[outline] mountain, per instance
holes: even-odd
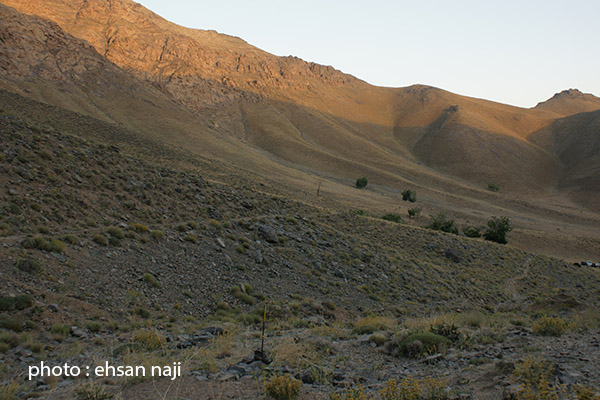
[[[550,190],[556,185],[561,166],[556,158],[527,141],[527,136],[550,124],[561,107],[565,108],[563,116],[581,106],[585,112],[595,104],[593,95],[583,95],[582,100],[550,100],[531,111],[461,96],[425,86],[394,89],[374,87],[332,68],[306,62],[294,57],[277,57],[253,47],[240,39],[214,32],[183,28],[169,22],[130,0],[93,0],[72,2],[61,0],[27,1],[4,0],[20,11],[54,21],[67,32],[91,44],[99,54],[133,75],[157,88],[193,113],[213,122],[213,128],[225,135],[240,138],[280,159],[318,171],[348,178],[368,173],[374,182],[396,184],[429,180],[439,186],[440,177],[433,177],[418,164],[423,164],[441,173],[481,186],[493,181],[510,190],[532,193]]]
[[[584,112],[594,111],[600,109],[600,98],[597,97],[591,94],[583,93],[577,89],[568,89],[556,94],[551,98],[536,105],[535,109],[549,111],[553,112],[562,116],[568,116]]]
[[[573,164],[565,165],[566,143],[579,143],[579,130],[561,130],[560,119],[574,112],[584,112],[593,107],[597,98],[583,94],[584,100],[564,101],[548,100],[553,109],[540,105],[530,110],[463,96],[425,85],[396,88],[376,87],[329,67],[306,62],[294,57],[276,57],[232,36],[177,26],[129,0],[43,1],[3,0],[0,50],[5,68],[0,69],[0,87],[24,96],[121,127],[138,141],[148,141],[147,149],[185,150],[187,155],[220,163],[220,169],[239,169],[255,175],[255,179],[272,179],[291,196],[309,199],[322,181],[328,197],[351,207],[372,206],[382,210],[395,207],[403,189],[418,190],[420,202],[432,212],[445,211],[467,221],[478,221],[490,214],[506,214],[522,222],[524,248],[531,243],[555,254],[570,254],[583,243],[576,238],[580,224],[593,224],[600,206],[589,198],[598,192],[595,169],[585,172],[588,159],[576,159]],[[534,232],[543,231],[558,220],[574,227],[565,231],[560,246],[551,246]],[[352,183],[360,176],[368,176],[371,189],[357,194]],[[136,152],[136,146],[111,133],[110,139]],[[490,182],[502,188],[498,194],[487,190]],[[80,134],[97,139],[100,135],[84,129]],[[2,107],[17,112],[10,102]],[[587,207],[590,213],[580,214],[581,207]],[[83,54],[82,62],[73,54]]]

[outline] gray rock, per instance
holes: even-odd
[[[278,243],[279,239],[277,233],[274,228],[271,227],[267,225],[262,225],[262,224],[258,226],[258,231],[263,238],[268,242],[273,243]]]

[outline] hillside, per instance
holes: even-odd
[[[277,57],[253,47],[242,40],[214,32],[183,28],[169,22],[129,0],[70,2],[60,0],[30,1],[8,1],[3,2],[24,12],[54,21],[67,32],[90,43],[98,53],[128,72],[160,89],[166,95],[206,121],[211,121],[210,128],[225,136],[240,139],[284,161],[300,167],[348,179],[367,174],[377,183],[393,187],[415,182],[438,189],[447,185],[446,176],[480,187],[495,181],[507,190],[528,195],[551,194],[556,187],[561,165],[554,155],[547,153],[527,140],[528,135],[549,125],[557,116],[599,108],[597,97],[586,95],[580,100],[554,100],[530,110],[460,96],[430,87],[418,86],[398,89],[378,88],[328,67],[305,62],[294,57]],[[247,168],[254,168],[255,162],[246,161]],[[202,145],[196,145],[197,152],[203,152]],[[39,100],[53,100],[38,95]],[[556,111],[564,105],[564,112]]]
[[[45,126],[5,114],[0,117],[2,182],[0,204],[2,297],[0,349],[4,378],[39,360],[84,365],[103,359],[119,364],[164,363],[185,359],[183,377],[176,381],[177,391],[188,396],[213,390],[218,399],[227,393],[249,399],[257,393],[243,382],[259,364],[238,361],[254,350],[262,309],[253,307],[263,301],[269,304],[267,349],[276,357],[271,372],[313,376],[303,390],[308,398],[321,398],[334,389],[362,382],[376,389],[398,374],[416,379],[431,376],[451,386],[453,393],[473,392],[481,398],[497,398],[515,378],[494,364],[498,357],[517,366],[528,351],[559,364],[561,379],[587,385],[600,383],[593,332],[598,323],[596,296],[600,287],[598,271],[477,239],[469,239],[381,220],[378,215],[321,209],[255,188],[207,180],[192,170],[176,170],[121,154],[119,148],[70,136],[51,126]],[[393,343],[395,333],[429,328],[437,323],[458,324],[464,342],[452,345],[445,359],[430,364],[372,346],[369,332],[384,330],[383,341]],[[90,393],[99,390],[129,398],[160,398],[172,389],[167,380],[114,379],[83,386],[75,380],[75,387]],[[13,384],[21,394],[59,399],[73,398],[73,380],[66,378],[38,379],[30,384]],[[565,339],[534,335],[529,327],[547,312],[557,313],[579,327]],[[576,378],[580,362],[555,350],[575,345],[571,350],[592,360],[584,366],[591,374]],[[216,327],[227,331],[219,340],[204,343]],[[11,306],[9,300],[19,298],[23,305]],[[383,365],[376,375],[369,365]],[[344,367],[339,365],[339,357],[348,357]],[[460,370],[471,364],[469,373]]]

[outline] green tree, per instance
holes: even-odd
[[[505,244],[507,243],[506,234],[512,230],[509,218],[505,217],[492,217],[487,223],[488,227],[483,236],[487,240],[493,241],[498,243]]]
[[[360,189],[366,187],[368,183],[368,179],[365,177],[361,177],[356,180],[356,187]]]
[[[409,189],[402,192],[402,197],[404,201],[416,202],[416,192],[412,190]]]

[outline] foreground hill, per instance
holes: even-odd
[[[65,134],[60,126],[88,126],[108,137],[118,134],[124,141],[137,140],[121,127],[65,111],[58,128],[5,114],[0,116],[1,147],[0,226],[1,241],[0,344],[3,383],[42,359],[56,365],[94,365],[104,359],[115,365],[166,365],[183,360],[183,376],[174,382],[167,379],[91,379],[91,387],[73,378],[41,379],[1,387],[4,393],[65,399],[74,398],[74,389],[89,394],[100,391],[130,399],[163,398],[174,390],[188,397],[200,396],[256,398],[257,392],[248,380],[265,365],[244,360],[258,345],[263,301],[269,308],[267,348],[275,359],[267,373],[293,374],[307,382],[302,389],[306,398],[325,398],[333,391],[363,383],[372,394],[390,378],[423,379],[422,386],[448,388],[450,398],[469,392],[481,398],[497,398],[524,379],[510,372],[528,365],[544,368],[544,363],[528,361],[525,352],[552,363],[567,390],[574,393],[577,384],[592,387],[599,384],[596,330],[600,321],[596,311],[600,279],[597,269],[571,266],[559,260],[476,239],[470,239],[382,220],[376,215],[316,207],[281,196],[277,189],[249,181],[220,183],[199,174],[220,167],[193,160],[181,168],[166,167],[170,156],[184,153],[167,148],[150,162],[123,154],[118,147]],[[431,329],[445,336],[443,354],[423,362],[431,349],[417,349],[414,354],[393,346],[414,333],[423,334]],[[558,329],[557,336],[568,330],[564,337],[546,337],[546,329]],[[548,313],[561,316],[555,320],[541,318]],[[49,107],[31,102],[30,109]]]

